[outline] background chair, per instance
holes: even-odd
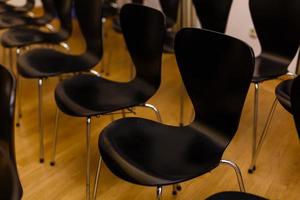
[[[15,6],[7,4],[5,0],[5,2],[1,2],[0,5],[0,13],[13,12],[17,14],[17,13],[22,14],[26,13],[33,9],[35,2],[35,0],[26,0],[25,4],[22,6]]]
[[[69,38],[72,32],[72,18],[71,16],[72,0],[63,0],[65,1],[57,0],[48,0],[44,1],[44,8],[49,7],[50,10],[54,10],[50,7],[54,7],[55,16],[56,14],[60,23],[60,30],[53,32],[47,32],[43,31],[38,27],[26,27],[26,26],[11,28],[7,31],[3,33],[1,39],[1,43],[4,48],[9,48],[10,58],[10,66],[13,70],[12,52],[12,48],[16,48],[16,58],[17,60],[22,50],[29,45],[45,43],[48,44],[58,44],[62,47],[68,51],[70,49],[68,45],[65,41]],[[17,91],[18,96],[17,101],[18,104],[17,121],[16,123],[18,127],[20,124],[20,119],[22,115],[21,102],[21,80],[17,72],[17,78],[18,82]]]
[[[252,150],[252,160],[248,172],[251,173],[256,169],[256,160],[259,152],[258,145],[259,142],[263,136],[263,133],[257,141],[258,106],[259,96],[259,84],[265,81],[277,78],[278,77],[287,73],[287,68],[295,56],[300,44],[300,26],[299,22],[300,16],[300,1],[296,0],[287,1],[283,0],[267,0],[263,1],[257,0],[250,0],[249,5],[252,18],[257,35],[260,42],[262,51],[255,61],[255,68],[252,81],[254,84],[255,91],[254,96],[254,106]]]
[[[129,109],[129,112],[132,107],[139,106],[147,107],[154,110],[159,121],[162,121],[158,111],[153,105],[146,103],[155,93],[158,89],[160,85],[162,48],[164,35],[164,19],[162,14],[158,11],[154,9],[135,4],[127,4],[122,9],[120,15],[121,24],[125,41],[129,52],[136,69],[136,77],[129,82],[116,82],[92,75],[82,74],[61,82],[57,87],[55,93],[56,102],[61,111],[69,115],[77,117],[85,117],[87,127],[86,131],[87,147],[87,193],[88,199],[90,192],[90,134],[91,118],[94,116],[100,116],[117,112],[124,109]],[[53,152],[53,157],[52,164],[55,164],[55,151],[57,134],[57,130],[54,135]],[[124,117],[125,111],[122,112]]]
[[[241,191],[245,191],[241,175],[238,166],[230,161],[222,160],[223,153],[237,131],[240,117],[252,76],[254,63],[254,58],[252,50],[248,45],[232,37],[210,31],[191,28],[185,28],[178,32],[175,39],[175,55],[185,85],[195,109],[195,119],[190,125],[182,127],[175,127],[140,118],[125,118],[113,122],[102,131],[99,137],[99,151],[101,155],[98,165],[94,191],[96,193],[102,159],[110,170],[118,177],[135,184],[157,187],[157,199],[161,199],[162,186],[175,184],[195,178],[212,170],[222,163],[230,165],[235,169],[239,182]]]
[[[14,116],[15,100],[15,96],[16,82],[11,72],[2,66],[0,66],[0,96],[1,100],[0,109],[1,110],[0,115],[0,152],[0,193],[1,199],[21,199],[22,195],[22,188],[18,177],[16,163],[15,154],[14,131]]]

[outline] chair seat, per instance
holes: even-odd
[[[5,13],[0,15],[0,27],[1,29],[10,28],[12,27],[25,25],[28,21],[28,19],[29,17],[22,16],[21,14],[19,15],[17,15],[13,13]]]
[[[28,8],[27,8],[23,6],[19,7],[15,7],[11,5],[9,5],[5,3],[1,3],[0,6],[0,13],[15,12],[20,13],[24,13],[28,12]]]
[[[262,55],[257,57],[255,60],[255,65],[253,77],[251,81],[257,83],[276,78],[287,73],[288,72],[287,70],[289,63],[289,61],[282,59],[277,58],[274,56],[267,56],[263,54]]]
[[[277,98],[279,102],[287,111],[291,113],[291,91],[293,83],[293,80],[286,80],[282,82],[276,87],[275,92]]]
[[[230,192],[223,192],[215,194],[207,198],[206,200],[267,200],[267,199],[262,197],[247,193],[239,192],[234,192],[228,191]]]
[[[93,56],[89,54],[80,55],[80,56],[66,54],[53,49],[40,48],[38,49],[34,49],[26,52],[20,56],[17,62],[18,72],[23,76],[27,78],[42,78],[46,77],[57,76],[64,73],[70,73],[74,72],[85,71],[95,66],[98,62],[97,55]]]
[[[224,145],[223,140],[217,137],[211,136],[216,134],[214,130],[210,130],[212,134],[201,134],[208,130],[207,127],[203,127],[194,124],[184,127],[178,127],[166,125],[149,120],[140,118],[123,118],[112,123],[105,128],[100,135],[99,140],[99,149],[103,159],[110,170],[116,175],[123,179],[136,184],[151,186],[166,185],[178,183],[194,178],[212,170],[219,165],[223,153]]]
[[[44,43],[58,44],[66,39],[67,38],[58,33],[54,33],[44,32],[38,29],[32,28],[19,27],[17,28],[12,28],[2,34],[1,41],[2,45],[5,47],[21,47],[34,44],[43,42]]]
[[[57,86],[55,93],[56,102],[60,109],[65,113],[74,116],[78,116],[83,117],[99,115],[108,113],[114,111],[138,105],[147,101],[149,97],[155,92],[155,89],[151,87],[146,84],[136,81],[132,81],[127,83],[123,83],[112,81],[92,75],[83,74],[64,81]],[[143,87],[136,87],[137,83],[138,85]]]

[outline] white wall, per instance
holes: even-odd
[[[21,5],[25,3],[25,0],[10,0],[9,3],[16,5]],[[41,3],[40,0],[36,0],[36,3],[38,6],[42,4]]]

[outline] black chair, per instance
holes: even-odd
[[[256,161],[259,150],[259,142],[263,138],[263,133],[257,141],[258,106],[259,94],[259,84],[265,81],[277,78],[278,77],[287,73],[287,68],[295,56],[300,44],[300,25],[299,21],[300,17],[300,1],[296,0],[284,1],[286,0],[250,0],[249,5],[252,18],[257,35],[260,42],[262,51],[255,61],[256,62],[252,82],[254,85],[255,90],[254,97],[254,111],[253,124],[252,159],[248,172],[251,173],[256,169]]]
[[[229,191],[227,192],[221,192],[213,195],[207,198],[206,200],[266,200],[268,199],[259,196],[248,193],[240,192],[235,192]]]
[[[11,54],[9,57],[12,59],[12,53],[13,48],[16,48],[16,57],[18,58],[22,50],[29,45],[45,43],[48,44],[55,44],[59,45],[68,51],[69,51],[69,46],[65,41],[69,38],[72,32],[72,18],[71,16],[72,0],[63,0],[65,1],[57,0],[52,1],[44,0],[44,8],[49,7],[48,10],[53,10],[49,8],[54,6],[55,14],[57,15],[60,22],[60,30],[53,32],[47,32],[43,31],[38,27],[19,27],[11,28],[7,31],[2,34],[1,41],[2,47],[10,49],[9,53]],[[17,89],[18,99],[17,98],[18,103],[17,126],[20,125],[19,121],[21,117],[22,113],[21,108],[21,97],[20,93],[21,89],[21,80],[17,75],[18,85]],[[10,60],[10,64],[11,70],[13,67],[13,62],[14,61]],[[5,49],[2,50],[5,51]]]
[[[11,12],[18,14],[24,14],[32,10],[34,6],[35,2],[35,0],[26,0],[25,4],[22,6],[15,6],[7,4],[5,0],[3,3],[3,0],[0,4],[0,13],[4,13]]]
[[[203,29],[206,29],[216,31],[221,33],[225,33],[228,18],[232,3],[232,0],[193,0],[193,3],[199,20]],[[183,93],[181,93],[180,98],[180,104],[179,125],[183,126],[184,112],[184,97]],[[191,119],[194,116],[192,115]]]
[[[75,0],[75,8],[78,22],[83,36],[86,43],[86,49],[81,55],[70,55],[54,49],[38,48],[28,51],[20,55],[17,62],[17,68],[20,75],[26,78],[34,79],[38,79],[39,103],[39,119],[40,141],[40,162],[44,162],[43,132],[42,115],[42,92],[43,80],[49,77],[59,76],[66,73],[82,72],[87,71],[97,65],[101,58],[103,53],[102,50],[102,41],[101,37],[102,33],[102,29],[101,14],[101,1],[93,0],[87,2],[83,0]]]
[[[21,14],[13,12],[7,12],[0,14],[0,29],[12,28],[13,27],[28,25],[39,26],[43,26],[50,22],[54,17],[55,15],[55,10],[53,4],[53,0],[42,0],[42,4],[44,9],[44,14],[40,17],[32,17],[28,15]]]
[[[0,115],[0,152],[0,195],[1,199],[21,199],[22,195],[22,188],[18,177],[16,163],[15,154],[14,131],[14,119],[15,97],[16,82],[12,73],[2,66],[0,66],[0,96],[1,100],[0,109],[1,110]]]
[[[136,106],[142,106],[150,108],[154,110],[159,121],[161,120],[158,110],[153,105],[146,103],[155,93],[158,89],[160,85],[161,65],[162,49],[164,33],[164,16],[157,10],[140,5],[130,4],[126,4],[121,10],[120,16],[123,33],[125,41],[133,62],[136,68],[136,77],[129,82],[124,83],[112,81],[99,77],[85,74],[76,76],[70,79],[62,81],[57,87],[55,93],[56,102],[61,111],[69,115],[79,117],[86,117],[87,133],[86,132],[87,146],[87,195],[89,195],[90,173],[90,132],[91,118],[94,116],[99,116],[117,112],[124,109],[129,109]],[[54,164],[54,157],[57,134],[55,131],[54,141],[54,147],[52,164]]]
[[[195,6],[196,13],[201,24],[202,28],[217,31],[221,33],[225,33],[227,23],[229,14],[233,0],[193,0],[194,8]]]
[[[233,162],[222,159],[223,153],[233,137],[237,130],[241,113],[251,80],[254,66],[254,58],[252,50],[249,46],[235,38],[211,31],[192,28],[185,28],[178,32],[175,39],[175,53],[183,81],[189,94],[195,110],[195,120],[187,126],[181,127],[166,125],[142,118],[126,118],[115,121],[106,127],[99,136],[99,149],[101,156],[99,160],[95,185],[96,192],[101,163],[101,157],[111,171],[118,177],[135,184],[157,187],[157,199],[161,199],[162,186],[174,184],[189,180],[204,174],[216,168],[221,162],[234,167],[240,184],[240,190],[245,191],[239,168]]]

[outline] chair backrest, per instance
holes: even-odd
[[[75,0],[53,0],[54,2],[55,9],[60,23],[61,28],[60,31],[59,31],[63,38],[67,38],[71,35],[72,31],[72,9],[73,1]]]
[[[171,26],[175,24],[177,20],[177,16],[179,4],[179,0],[160,0],[160,4],[164,13],[168,19],[169,18],[172,21],[170,25]],[[170,27],[166,27],[169,28],[170,28]]]
[[[300,76],[297,76],[293,81],[293,83],[291,91],[291,102],[292,112],[293,116],[297,131],[299,139],[300,139]]]
[[[7,146],[8,149],[10,153],[10,158],[15,158],[15,153],[14,148],[15,150],[14,141],[14,120],[15,100],[16,82],[14,77],[7,69],[0,65],[0,122],[1,120],[0,127],[0,141],[4,142]],[[15,159],[13,159],[14,161],[15,163]]]
[[[54,0],[41,0],[43,6],[44,12],[43,17],[42,15],[41,19],[46,22],[50,22],[55,16],[56,13],[54,4]]]
[[[24,6],[22,7],[26,10],[29,11],[33,9],[35,4],[35,0],[26,0],[26,2]]]
[[[262,54],[265,53],[270,55],[270,57],[277,57],[278,59],[292,61],[296,53],[300,43],[300,0],[251,0],[249,2],[250,10],[252,18],[262,50]]]
[[[90,60],[96,64],[97,64],[102,57],[103,56],[103,52],[102,29],[102,20],[100,20],[102,15],[102,1],[96,0],[88,0],[90,1],[82,0],[75,0],[75,8],[77,19],[78,20],[81,31],[86,43],[86,51],[84,55],[85,55],[90,58],[88,59]]]
[[[136,75],[135,80],[141,81],[150,85],[155,89],[159,88],[161,77],[161,63],[164,37],[165,33],[165,22],[164,15],[159,11],[155,9],[141,5],[137,4],[127,4],[122,7],[120,14],[120,20],[124,38],[130,55],[133,62],[135,66],[136,71]]]
[[[193,1],[198,18],[201,24],[202,28],[212,30],[223,33],[225,33],[227,23],[230,10],[232,3],[233,0],[193,0]]]
[[[10,159],[9,153],[5,150],[5,144],[3,144],[0,140],[0,195],[1,199],[14,200],[20,200],[22,196],[23,192],[21,184],[19,179],[16,164],[15,166],[13,162],[11,157]]]
[[[251,80],[254,68],[254,55],[252,49],[245,43],[237,39],[220,33],[202,29],[186,28],[179,31],[175,39],[175,52],[176,58],[184,84],[193,104],[195,111],[195,119],[193,123],[206,127],[211,130],[216,130],[223,135],[222,137],[230,140],[234,135],[238,127],[241,114],[244,103]]]

